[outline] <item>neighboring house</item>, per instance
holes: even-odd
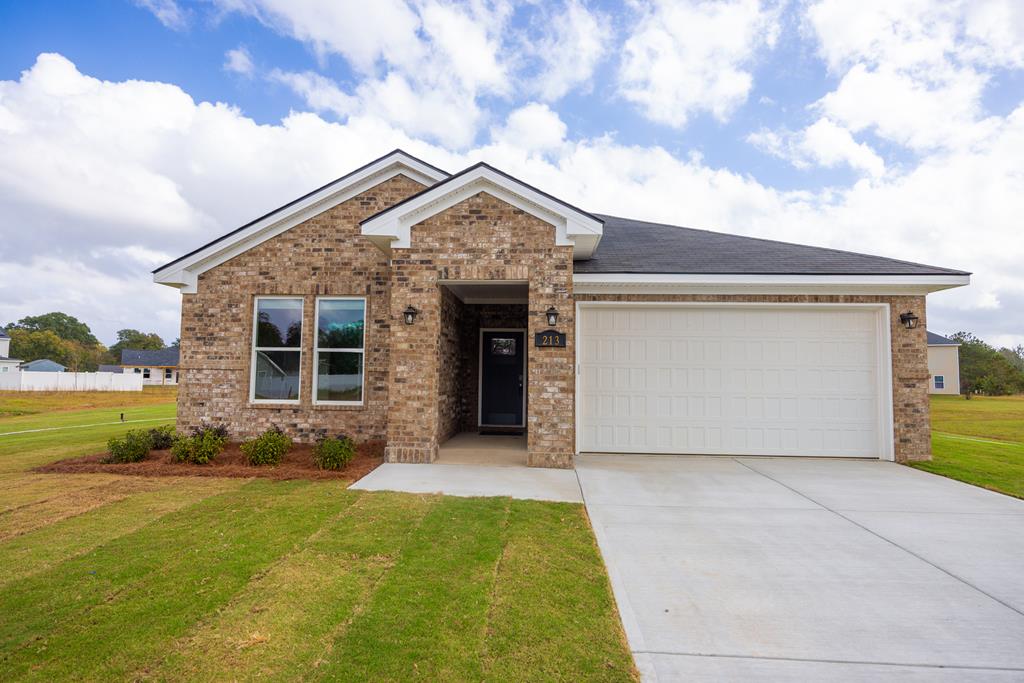
[[[951,394],[955,395],[960,393],[959,364],[959,355],[960,343],[928,331],[927,336],[928,352],[929,392],[933,394]]]
[[[13,372],[18,370],[22,360],[9,357],[11,339],[4,329],[0,329],[0,373]]]
[[[121,372],[142,374],[144,385],[178,385],[179,369],[179,347],[169,347],[164,349],[152,350],[124,349],[121,354]]]
[[[123,368],[119,365],[99,364],[97,372],[107,372],[115,374],[122,374]]]
[[[177,416],[183,429],[207,422],[224,424],[237,439],[276,426],[307,442],[324,433],[385,440],[390,462],[432,462],[442,443],[461,430],[525,430],[529,465],[570,468],[578,452],[872,457],[905,461],[930,457],[930,439],[925,297],[928,293],[969,284],[967,272],[884,258],[589,213],[482,162],[453,175],[397,150],[154,271],[154,280],[182,290],[182,385]]]
[[[64,372],[67,367],[48,359],[39,359],[23,363],[20,367],[22,371],[31,372]]]

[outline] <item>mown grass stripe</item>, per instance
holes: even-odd
[[[6,616],[0,627],[0,679],[23,678],[50,679],[63,677],[85,679],[121,677],[151,660],[197,621],[224,604],[256,574],[311,534],[343,504],[336,490],[307,483],[253,481],[236,490],[215,496],[165,517],[162,522],[121,537],[89,554],[63,562],[50,570],[10,585],[0,596],[0,613]]]
[[[404,546],[394,567],[378,585],[363,613],[346,629],[316,673],[317,680],[480,680],[484,674],[481,661],[482,641],[495,567],[503,548],[509,499],[442,498],[432,509]]]
[[[496,582],[489,618],[486,651],[483,656],[485,680],[498,681],[613,681],[636,680],[637,676],[619,621],[611,591],[589,523],[582,505],[515,501],[511,503],[509,528],[506,545]]]
[[[155,522],[165,515],[193,504],[204,498],[240,487],[246,481],[238,479],[197,478],[191,481],[169,480],[167,488],[145,493],[138,493],[75,517],[66,518],[0,544],[0,566],[5,568],[0,575],[0,586],[45,570],[58,563],[88,552],[99,546]]]
[[[169,656],[137,677],[165,680],[250,680],[254,679],[297,680],[308,676],[329,647],[331,638],[338,633],[366,600],[380,577],[392,567],[408,533],[417,526],[437,499],[430,497],[345,492],[352,504],[326,523],[293,553],[283,557],[266,572],[252,581],[226,606],[178,642]]]

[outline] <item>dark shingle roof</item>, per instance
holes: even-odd
[[[960,343],[927,330],[927,344],[931,346],[959,346]]]
[[[122,374],[123,369],[120,365],[99,364],[97,372],[108,372],[116,374]]]
[[[169,347],[164,349],[154,350],[123,349],[121,355],[121,366],[177,366],[179,362],[180,349],[177,347]]]
[[[746,274],[867,275],[968,275],[966,272],[846,251],[781,242],[595,214],[604,224],[603,236],[592,259],[574,262],[574,273]]]

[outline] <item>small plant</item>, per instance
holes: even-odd
[[[152,443],[149,431],[143,430],[130,430],[123,437],[110,439],[107,443],[109,454],[103,461],[107,463],[125,463],[138,462],[144,459],[152,447]]]
[[[291,447],[292,443],[291,439],[274,426],[259,436],[242,444],[241,449],[250,465],[256,466],[265,465],[274,465],[278,464]]]
[[[327,437],[319,440],[313,452],[313,460],[318,468],[326,470],[343,470],[355,456],[356,448],[352,440],[344,435],[340,435],[336,438]]]
[[[222,451],[227,442],[227,430],[223,427],[213,427],[202,425],[188,436],[184,436],[176,438],[171,447],[172,454],[178,461],[194,464],[207,464]]]
[[[149,430],[151,448],[155,450],[165,450],[171,448],[177,436],[173,425],[164,425]]]

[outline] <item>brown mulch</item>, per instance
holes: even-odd
[[[102,463],[107,453],[100,453],[63,460],[37,467],[31,471],[43,473],[107,473],[142,476],[195,476],[248,478],[255,477],[279,480],[303,479],[324,480],[334,479],[354,481],[366,475],[383,462],[384,442],[376,441],[357,445],[357,454],[345,469],[340,471],[319,470],[313,462],[311,444],[294,444],[278,466],[252,466],[247,464],[238,443],[231,443],[207,465],[195,465],[176,461],[169,450],[155,450],[150,452],[144,460],[136,463]]]

